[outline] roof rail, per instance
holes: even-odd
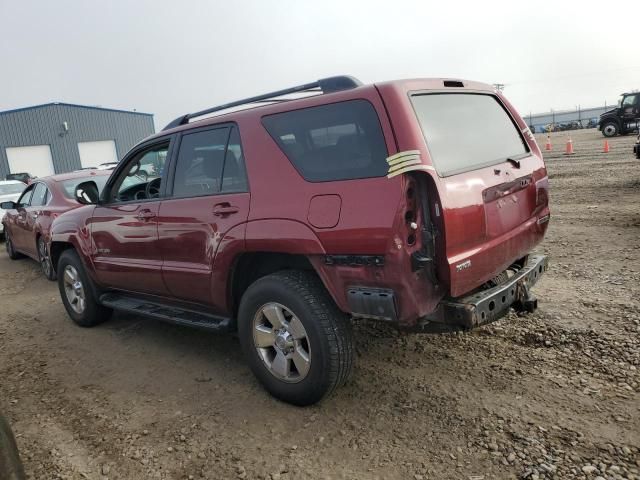
[[[325,94],[355,88],[362,85],[359,80],[351,76],[335,76],[318,80],[318,81],[301,85],[248,98],[213,107],[193,113],[186,114],[175,119],[166,126],[163,131],[183,125],[188,124],[190,119],[202,116],[219,111],[247,104],[271,101],[282,101],[282,99],[276,100],[276,98],[285,95],[295,93],[316,91]]]

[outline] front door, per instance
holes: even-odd
[[[22,194],[16,203],[16,209],[7,214],[10,217],[8,222],[10,231],[9,233],[13,246],[14,250],[24,251],[26,244],[27,216],[27,208],[29,207],[35,186],[36,185],[30,185]]]
[[[162,258],[158,243],[158,215],[165,178],[155,166],[165,163],[170,147],[169,138],[136,150],[125,159],[105,188],[100,204],[96,206],[92,219],[91,232],[93,243],[92,255],[98,281],[102,286],[135,292],[160,295],[167,293],[162,277]]]
[[[210,128],[182,135],[167,196],[160,206],[159,227],[159,244],[164,259],[163,273],[166,286],[172,296],[181,300],[211,305],[222,314],[222,306],[214,304],[212,275],[219,246],[226,241],[244,241],[244,226],[248,217],[250,200],[239,134],[236,126],[223,126],[215,128]]]
[[[32,258],[38,258],[38,254],[35,231],[38,217],[42,214],[42,210],[47,201],[47,186],[41,182],[37,182],[34,186],[29,205],[24,208],[25,212],[22,235],[23,234],[21,250]]]
[[[639,110],[640,94],[636,94],[634,95],[627,95],[624,99],[622,105],[622,115],[624,120],[627,121],[635,120],[639,115]]]

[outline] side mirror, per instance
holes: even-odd
[[[86,181],[77,185],[75,191],[75,199],[80,203],[86,205],[93,204],[97,204],[99,200],[99,191],[97,186],[94,181]]]
[[[17,209],[17,205],[15,202],[11,201],[7,201],[0,203],[0,209],[7,210]]]

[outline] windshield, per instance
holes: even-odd
[[[413,95],[411,99],[431,156],[435,168],[441,176],[448,176],[503,162],[509,158],[518,159],[528,154],[528,149],[511,118],[495,97],[490,94],[423,94]]]
[[[8,184],[0,184],[0,196],[9,195],[16,195],[21,193],[26,187],[26,185],[22,183],[10,183]]]

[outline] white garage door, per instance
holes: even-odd
[[[82,168],[95,167],[103,163],[112,162],[117,162],[117,155],[115,143],[112,139],[105,141],[79,142],[78,147]]]
[[[20,173],[25,172],[38,177],[42,177],[55,174],[50,147],[47,145],[40,145],[38,146],[14,147],[6,148],[9,167],[11,173]]]

